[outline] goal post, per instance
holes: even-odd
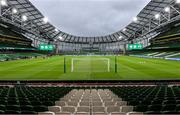
[[[110,72],[110,59],[108,58],[72,58],[71,61],[71,72]],[[101,68],[98,68],[99,67]]]

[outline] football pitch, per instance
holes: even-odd
[[[53,56],[55,57],[44,58],[46,59],[41,58],[24,60],[20,60],[5,62],[0,62],[0,80],[175,80],[180,79],[180,62],[158,59],[147,59],[134,57],[122,56],[117,56],[117,65],[115,68],[115,56]],[[117,73],[114,71],[117,66]]]

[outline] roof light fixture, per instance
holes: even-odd
[[[43,20],[44,23],[48,23],[48,18],[46,17],[44,17]]]
[[[124,32],[128,29],[124,28],[123,31]]]
[[[58,39],[63,40],[63,37],[61,36],[58,37],[60,38]]]
[[[155,17],[155,19],[159,19],[160,18],[160,14],[156,14]]]
[[[22,19],[23,21],[27,21],[27,16],[26,15],[22,15]]]
[[[136,18],[135,16],[133,19],[133,22],[137,22],[138,20],[137,16]]]
[[[165,7],[164,11],[166,12],[170,12],[170,7]]]
[[[119,36],[119,40],[120,40],[124,37],[121,36]]]
[[[180,0],[176,0],[176,3],[179,4],[180,2]]]
[[[56,27],[55,31],[58,32],[58,29]]]
[[[13,8],[12,11],[13,14],[17,14],[18,12],[16,8]]]
[[[0,5],[5,6],[7,6],[7,1],[5,0],[1,0],[0,3]]]

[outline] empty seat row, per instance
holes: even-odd
[[[41,112],[37,115],[143,115],[143,113],[141,112],[130,112],[126,113],[122,112],[106,113],[89,113],[83,112],[77,113],[79,112],[75,113],[72,113],[74,114],[67,112],[60,112],[56,113],[50,112]]]
[[[133,111],[133,107],[131,106],[111,106],[105,107],[101,106],[91,107],[84,106],[83,108],[83,106],[79,107],[75,108],[77,107],[67,106],[63,107],[57,106],[51,106],[50,108],[49,106],[49,111],[57,113],[58,112],[69,112],[73,113],[78,112],[86,112],[88,113],[95,112],[93,113],[98,112],[106,113],[121,112],[131,112]]]
[[[97,90],[93,89],[91,90],[87,89],[89,90],[73,90],[68,94],[59,100],[61,101],[55,101],[55,106],[51,106],[47,109],[51,112],[56,113],[54,114],[65,113],[69,113],[74,114],[81,113],[92,114],[90,113],[97,114],[107,114],[122,113],[126,113],[133,112],[133,106],[127,106],[127,102],[126,101],[122,101],[122,99],[117,96],[109,90]]]

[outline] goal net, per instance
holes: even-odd
[[[110,72],[110,59],[108,58],[72,58],[71,63],[71,72]]]

